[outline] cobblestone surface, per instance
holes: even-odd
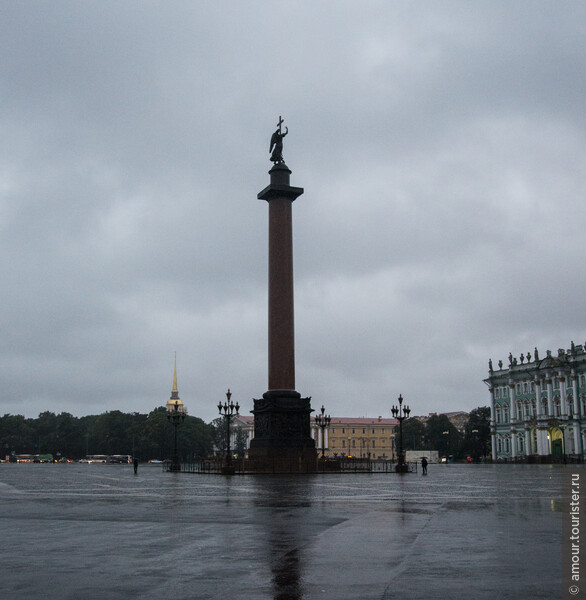
[[[136,477],[131,466],[105,465],[0,465],[0,524],[2,531],[0,597],[6,600],[38,598],[65,600],[119,599],[230,600],[347,600],[433,599],[556,598],[561,593],[561,466],[525,465],[430,465],[427,477],[420,474],[277,476],[222,476],[163,473],[161,468],[141,466]]]

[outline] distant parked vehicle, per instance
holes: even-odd
[[[112,455],[107,457],[107,462],[111,464],[132,464],[133,460],[131,455]]]
[[[91,464],[94,463],[105,464],[107,461],[108,456],[106,455],[89,455],[84,459],[82,459],[78,462],[83,463]]]

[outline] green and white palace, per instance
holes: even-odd
[[[555,357],[550,350],[541,358],[537,349],[517,358],[509,354],[508,367],[503,368],[503,362],[499,360],[497,370],[489,360],[489,377],[483,381],[488,385],[491,397],[491,422],[492,458],[496,461],[521,461],[548,462],[554,460],[583,460],[586,446],[586,345],[575,345],[572,341],[570,350],[559,349]]]

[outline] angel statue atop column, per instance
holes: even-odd
[[[284,162],[282,153],[283,149],[283,139],[288,133],[288,127],[286,127],[285,133],[282,133],[281,128],[283,121],[280,115],[277,130],[273,134],[271,138],[269,151],[272,152],[270,159],[272,162],[276,164]]]

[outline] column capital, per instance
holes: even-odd
[[[278,163],[269,171],[270,177],[270,184],[260,192],[258,193],[257,198],[263,200],[269,201],[275,198],[286,198],[292,201],[304,193],[304,188],[294,187],[290,185],[290,178],[291,170],[283,163]]]

